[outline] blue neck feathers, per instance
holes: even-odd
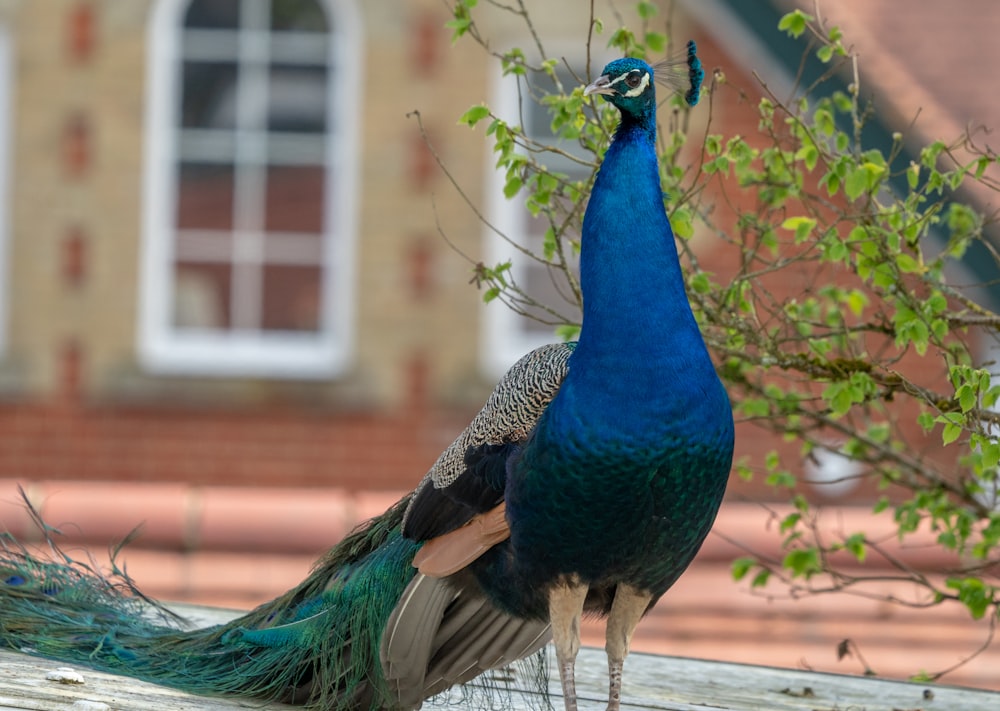
[[[637,117],[625,113],[594,185],[583,224],[581,263],[581,287],[585,295],[580,343],[570,362],[574,365],[605,368],[628,361],[630,368],[711,368],[711,364],[687,300],[674,237],[664,208],[655,148],[655,113]]]

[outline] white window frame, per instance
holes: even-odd
[[[13,114],[12,102],[14,97],[12,63],[12,42],[10,29],[6,22],[0,22],[0,106],[4,109],[0,111],[0,355],[6,353],[8,337],[8,311],[10,300],[10,279],[11,271],[8,264],[10,219],[9,198],[10,128],[10,118]]]
[[[525,330],[523,318],[497,300],[484,306],[482,322],[482,360],[484,372],[491,377],[499,377],[519,358],[533,349],[557,340],[556,334]],[[489,143],[486,161],[486,213],[490,222],[497,230],[520,244],[530,236],[523,233],[524,202],[527,195],[523,192],[509,200],[502,194],[505,181],[503,172],[495,167],[495,156]],[[511,275],[516,282],[523,284],[528,258],[490,229],[486,227],[484,239],[485,263],[491,266],[511,260]],[[511,123],[519,122],[518,78],[514,75],[503,76],[498,67],[494,75],[491,105],[497,116]],[[584,58],[579,56],[579,45],[565,43],[566,53],[557,52],[552,56],[576,58],[580,67],[584,64]],[[591,70],[595,77],[603,67],[606,57],[602,55],[591,59]]]
[[[327,81],[327,117],[335,132],[326,140],[324,228],[320,260],[322,274],[318,331],[306,333],[252,329],[204,330],[176,329],[173,324],[176,178],[174,172],[180,163],[177,126],[181,97],[180,51],[184,16],[190,0],[160,0],[151,13],[148,30],[148,59],[145,134],[145,174],[138,340],[139,358],[145,369],[156,374],[175,374],[287,378],[326,378],[344,372],[353,352],[355,252],[362,65],[357,59],[363,55],[361,20],[353,0],[318,0],[329,17],[330,33]]]

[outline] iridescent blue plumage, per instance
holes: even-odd
[[[591,192],[581,236],[582,329],[578,343],[549,345],[524,356],[503,378],[481,412],[433,466],[414,493],[333,548],[307,580],[278,599],[227,625],[188,633],[150,622],[143,597],[66,558],[43,563],[8,541],[0,557],[0,636],[6,643],[203,693],[249,694],[307,702],[325,709],[415,709],[432,694],[534,653],[553,637],[567,709],[576,708],[573,666],[578,646],[579,617],[584,611],[607,615],[611,710],[619,708],[622,666],[633,630],[643,614],[675,582],[699,549],[721,502],[732,458],[733,422],[729,404],[688,303],[673,233],[664,207],[656,155],[655,69],[639,59],[612,61],[584,94],[604,96],[622,115]],[[692,42],[687,53],[685,99],[695,104],[703,73]]]

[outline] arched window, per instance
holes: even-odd
[[[143,363],[154,372],[320,378],[338,373],[350,354],[354,231],[360,36],[355,10],[347,0],[161,0],[151,18],[146,150],[147,171],[139,339]]]

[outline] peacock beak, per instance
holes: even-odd
[[[609,75],[603,75],[599,77],[592,83],[584,88],[583,95],[588,96],[596,94],[607,95],[612,95],[616,93],[615,89],[610,86],[611,79]]]

